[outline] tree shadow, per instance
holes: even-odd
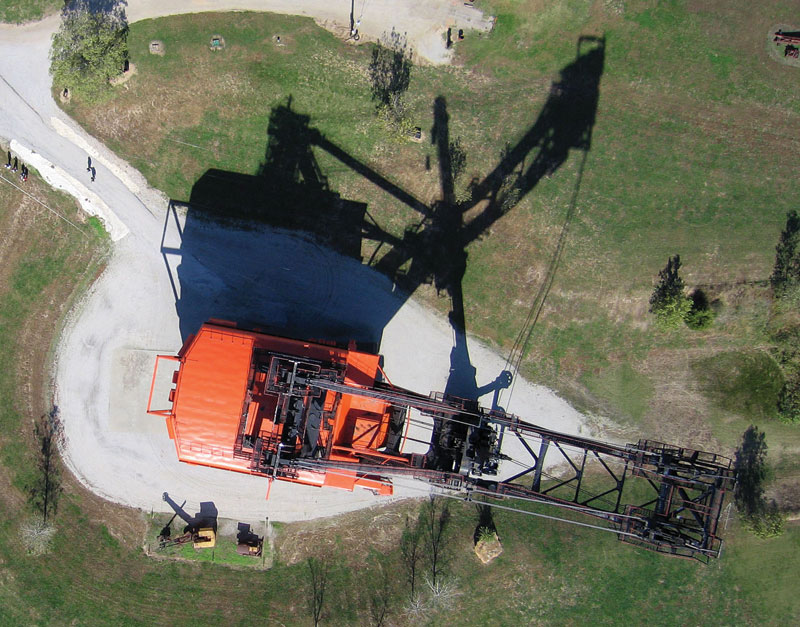
[[[497,530],[494,519],[493,513],[493,509],[490,505],[482,503],[477,503],[476,508],[478,515],[478,522],[474,531],[473,538],[473,544],[477,544],[483,535],[486,532],[497,534]]]
[[[561,70],[537,119],[517,143],[504,149],[497,165],[482,181],[472,181],[468,201],[459,201],[455,193],[454,168],[446,97],[438,96],[433,103],[431,137],[439,162],[441,198],[430,206],[311,127],[309,116],[294,110],[292,100],[271,110],[265,161],[253,175],[210,169],[194,184],[188,203],[172,202],[165,222],[162,250],[172,283],[183,338],[194,332],[209,317],[225,318],[298,337],[380,344],[383,329],[417,286],[431,284],[450,299],[449,320],[454,336],[446,394],[472,400],[492,391],[496,393],[511,384],[510,372],[503,372],[491,383],[479,387],[469,353],[462,284],[468,261],[467,249],[539,183],[562,166],[572,150],[589,151],[604,62],[605,39],[581,37],[575,60]],[[417,220],[401,237],[393,236],[372,218],[365,203],[344,199],[332,190],[314,155],[321,149],[407,207]],[[552,267],[554,271],[575,206],[574,195]],[[211,228],[210,221],[227,223],[236,236]],[[374,252],[367,260],[361,260],[362,244],[367,240]],[[177,207],[186,206],[185,223],[180,222]],[[254,227],[253,222],[271,227],[266,230]],[[350,258],[344,261],[328,249]]]
[[[698,311],[706,311],[711,307],[705,291],[699,288],[695,288],[690,294],[690,298],[692,302],[692,309]]]
[[[743,434],[742,441],[735,454],[734,467],[737,477],[734,495],[737,506],[746,515],[758,514],[764,510],[766,506],[764,498],[764,484],[767,478],[767,469],[766,465],[767,447],[764,432],[752,425]]]

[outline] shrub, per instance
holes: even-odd
[[[705,310],[697,310],[691,309],[687,315],[685,320],[687,325],[690,328],[694,330],[701,330],[709,328],[713,324],[714,316],[713,311],[709,309]]]
[[[702,290],[696,289],[691,296],[691,308],[686,316],[685,321],[688,327],[694,330],[701,330],[709,328],[713,324],[714,316],[714,312],[711,308],[705,294]]]
[[[650,310],[656,317],[657,325],[663,329],[675,329],[685,322],[692,306],[692,301],[683,292],[684,284],[678,273],[681,265],[679,254],[669,258],[667,266],[659,272],[659,280],[650,299]]]
[[[493,542],[495,539],[495,531],[489,527],[484,526],[479,529],[477,535],[477,542]]]
[[[797,376],[786,380],[780,392],[778,402],[778,410],[780,419],[784,422],[789,423],[800,423],[800,377]]]
[[[762,511],[751,515],[744,518],[743,523],[744,527],[759,538],[767,539],[779,536],[783,533],[784,529],[785,517],[777,508],[774,503]]]

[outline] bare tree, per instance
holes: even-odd
[[[431,495],[428,502],[423,506],[421,516],[430,575],[430,585],[435,590],[437,586],[437,579],[441,576],[445,560],[447,529],[451,518],[449,506],[449,502],[445,499]]]
[[[422,532],[421,525],[421,520],[412,521],[409,516],[406,516],[400,547],[407,578],[410,585],[410,593],[412,604],[416,596],[416,582],[418,571],[419,563],[421,559],[423,549],[421,545]]]
[[[25,521],[21,526],[20,533],[23,545],[29,554],[37,556],[45,554],[49,551],[56,530],[54,526],[47,524],[37,517]]]
[[[384,560],[375,555],[373,559],[376,566],[377,572],[375,578],[374,585],[371,589],[369,601],[369,608],[371,624],[377,627],[382,627],[385,623],[391,599],[391,589],[389,573],[389,568]]]
[[[49,516],[55,513],[59,497],[62,492],[57,450],[62,434],[57,408],[53,407],[49,413],[42,416],[34,423],[34,435],[36,444],[37,464],[35,477],[28,485],[29,502],[42,517],[42,522],[46,524]]]
[[[327,560],[311,557],[307,559],[307,564],[309,575],[309,609],[312,615],[315,627],[319,625],[322,615],[329,572],[329,564]]]

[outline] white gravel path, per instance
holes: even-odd
[[[67,437],[64,459],[74,474],[93,491],[113,501],[145,509],[167,510],[160,497],[166,490],[178,501],[214,501],[221,516],[255,522],[267,515],[274,520],[293,521],[343,512],[387,501],[369,493],[319,489],[276,482],[266,502],[266,483],[258,478],[178,463],[162,420],[144,413],[155,353],[175,353],[182,343],[181,333],[212,316],[280,325],[292,324],[339,334],[367,332],[381,337],[386,371],[395,384],[423,392],[445,388],[454,336],[446,320],[396,293],[390,281],[352,260],[341,257],[295,235],[266,230],[242,231],[209,227],[168,211],[165,197],[148,186],[140,174],[83,131],[59,110],[51,98],[47,54],[57,17],[40,22],[20,27],[0,26],[0,134],[53,184],[73,194],[87,211],[101,216],[116,243],[108,268],[70,315],[58,349],[54,373],[55,402],[59,406]],[[380,36],[391,22],[406,30],[416,46],[429,30],[438,32],[466,8],[463,2],[366,0],[360,30],[368,36]],[[228,8],[273,10],[347,22],[350,2],[164,2],[129,0],[128,12],[132,21],[172,13]],[[507,409],[541,426],[578,434],[585,422],[580,414],[548,389],[519,380]],[[478,385],[493,381],[504,367],[504,359],[472,339],[468,346]],[[423,486],[404,483],[397,485],[397,496],[420,495]],[[92,184],[85,169],[89,154],[97,170],[97,180]]]

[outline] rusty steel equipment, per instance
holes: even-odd
[[[380,356],[349,347],[280,337],[212,320],[187,340],[177,357],[158,356],[147,412],[164,417],[180,461],[257,475],[268,479],[348,489],[359,487],[390,495],[395,477],[410,477],[435,485],[443,495],[610,531],[622,541],[664,553],[703,560],[719,556],[723,544],[717,530],[725,496],[735,482],[732,460],[716,454],[645,440],[622,446],[545,429],[499,409],[484,409],[478,403],[438,393],[424,395],[391,385],[380,368]],[[171,409],[151,410],[154,384],[161,360],[176,362],[170,393]],[[407,446],[421,443],[408,433],[427,420],[430,436],[423,451],[408,451]],[[542,513],[531,505],[545,505],[587,516],[595,523]]]
[[[774,33],[774,37],[773,41],[778,45],[783,44],[791,44],[796,45],[800,44],[800,32],[784,32],[781,30],[779,30]]]
[[[213,528],[208,528],[190,529],[180,536],[172,537],[167,526],[167,534],[163,530],[158,537],[159,549],[164,549],[170,546],[185,544],[192,542],[195,549],[202,548],[213,548],[216,543],[216,533]]]

